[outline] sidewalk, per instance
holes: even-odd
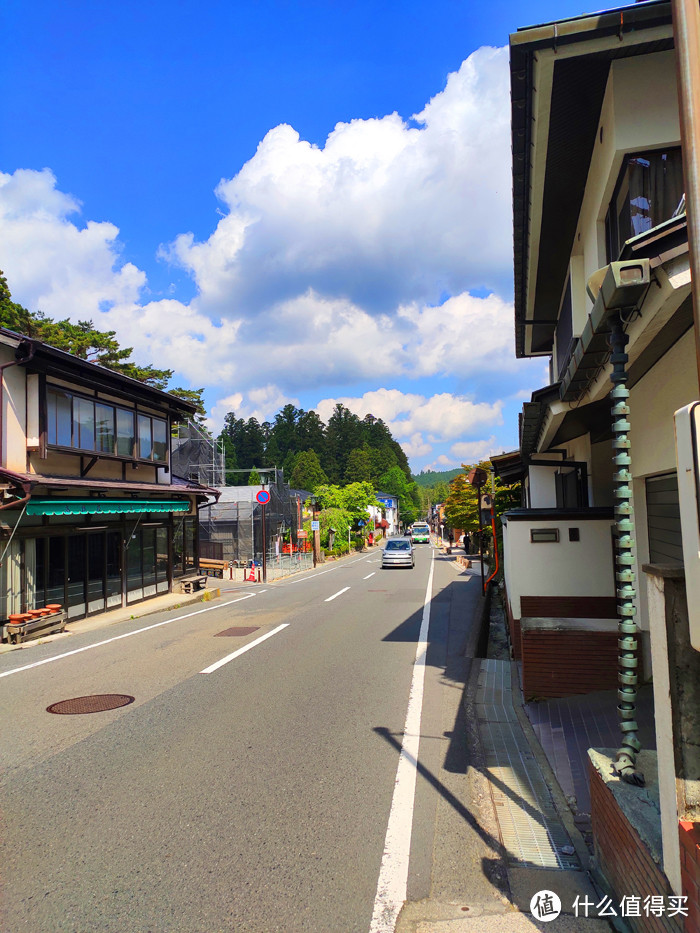
[[[493,822],[500,841],[500,857],[508,880],[502,904],[467,906],[473,883],[465,876],[463,905],[427,901],[406,905],[396,930],[400,933],[497,933],[541,930],[556,933],[610,933],[608,920],[574,916],[576,897],[597,905],[602,897],[589,876],[590,855],[583,835],[525,711],[517,664],[510,660],[504,618],[494,599],[492,604],[488,659],[473,658],[470,677],[463,693],[467,721],[475,724],[468,733],[467,744],[479,746],[467,748],[466,786],[473,786],[475,770],[492,804]],[[532,898],[541,891],[552,891],[561,899],[561,913],[556,919],[538,920],[530,912]],[[479,801],[473,800],[469,808],[478,819]],[[568,762],[568,771],[576,771],[576,763]]]
[[[207,602],[220,596],[223,589],[241,589],[245,587],[244,583],[235,584],[231,581],[217,581],[217,586],[198,591],[191,594],[169,593],[154,597],[131,606],[116,608],[112,610],[68,622],[65,632],[29,638],[19,645],[0,643],[0,654],[27,649],[39,644],[45,644],[56,640],[69,638],[71,634],[94,631],[121,622],[190,606],[197,603]]]

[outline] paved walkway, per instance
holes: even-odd
[[[617,710],[618,699],[616,690],[595,692],[586,695],[544,700],[525,704],[525,709],[535,732],[570,806],[578,814],[589,815],[591,806],[587,770],[588,748],[616,748],[621,743]],[[654,718],[653,691],[652,686],[644,686],[638,691],[637,708],[637,720],[640,726],[639,737],[644,749],[656,749]]]

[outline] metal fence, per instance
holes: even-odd
[[[265,487],[270,494],[270,502],[263,508],[254,498],[260,487],[254,486],[222,487],[219,501],[200,510],[200,553],[202,557],[210,557],[231,562],[235,570],[249,568],[252,562],[261,568],[264,545],[269,580],[302,570],[313,564],[310,546],[303,537],[298,537],[302,521],[303,493],[295,493],[283,482],[280,474],[280,481]],[[263,510],[265,527],[263,532]]]

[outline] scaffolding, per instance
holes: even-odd
[[[263,511],[265,519],[264,537],[268,580],[293,573],[313,565],[311,545],[304,536],[298,535],[302,528],[302,511],[307,494],[302,491],[291,490],[283,481],[282,470],[275,470],[277,481],[264,486],[271,499],[264,509],[256,500],[256,494],[263,486],[225,486],[220,489],[221,494],[218,502],[207,505],[200,510],[200,556],[228,561],[233,569],[258,567],[262,565],[263,547]]]
[[[176,426],[176,432],[171,439],[171,470],[173,474],[209,487],[219,488],[225,485],[225,463],[223,441],[215,439],[204,429],[189,420]]]

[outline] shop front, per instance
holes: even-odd
[[[8,511],[3,516],[6,540],[1,546],[6,552],[1,569],[0,617],[6,619],[13,614],[52,604],[63,606],[69,621],[133,604],[171,590],[174,582],[197,566],[197,517],[190,514],[192,507],[190,499],[164,500],[46,499],[32,498],[13,520]]]

